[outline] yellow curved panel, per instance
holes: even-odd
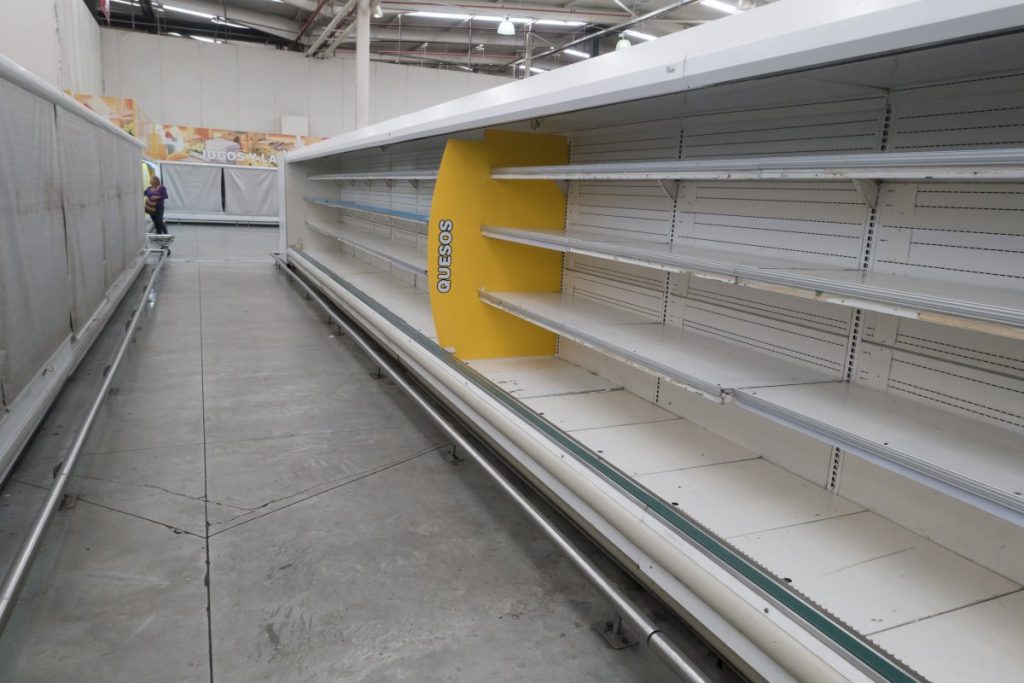
[[[486,131],[483,141],[449,140],[442,159],[433,198],[428,235],[428,276],[432,310],[440,346],[454,349],[456,356],[464,360],[512,356],[551,355],[555,350],[555,335],[480,302],[478,291],[560,291],[562,254],[491,239],[482,236],[481,225],[564,230],[565,197],[554,181],[494,180],[490,177],[492,167],[564,164],[568,162],[568,144],[564,137],[504,131]]]

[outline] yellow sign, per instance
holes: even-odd
[[[550,355],[555,351],[556,335],[480,302],[478,291],[556,292],[560,290],[562,254],[484,237],[481,233],[481,225],[531,228],[564,229],[566,197],[553,181],[492,180],[491,168],[505,166],[567,164],[568,146],[565,137],[489,130],[482,141],[449,140],[442,159],[434,193],[428,233],[428,264],[431,305],[440,346],[455,349],[455,356],[464,360],[513,356]]]

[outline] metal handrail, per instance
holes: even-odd
[[[392,361],[379,352],[349,321],[341,317],[328,302],[297,273],[291,270],[279,253],[272,253],[273,258],[326,314],[342,330],[419,406],[458,447],[461,453],[468,454],[512,499],[566,555],[600,593],[610,602],[626,623],[649,649],[653,650],[680,679],[689,683],[710,683],[710,679],[626,596],[608,581],[596,566],[560,531],[454,426],[446,416],[426,399],[400,372]]]
[[[70,476],[84,445],[134,334],[147,299],[166,258],[161,250],[148,250],[152,253],[158,253],[159,257],[138,305],[133,313],[124,337],[106,373],[104,380],[64,461],[61,465],[33,522],[0,588],[0,635],[2,635],[10,619],[22,586],[34,560],[49,524],[61,501]]]

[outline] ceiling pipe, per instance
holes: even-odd
[[[300,28],[291,48],[297,48],[302,37],[309,28],[320,13],[327,1],[328,0],[319,0],[314,10],[306,19]]]
[[[621,31],[637,24],[660,16],[685,6],[700,2],[703,0],[678,0],[666,6],[617,25],[600,30],[533,56],[535,60],[558,53],[566,49],[605,35]],[[523,63],[525,59],[521,58],[508,63],[506,66],[513,67]]]
[[[308,57],[314,56],[320,46],[326,41],[328,37],[337,27],[352,11],[356,4],[357,0],[349,0],[340,11],[336,13],[332,19],[304,54]]]

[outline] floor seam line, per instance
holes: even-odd
[[[196,270],[198,289],[197,296],[199,332],[200,379],[201,395],[201,410],[203,437],[203,480],[204,535],[205,555],[205,575],[204,582],[206,593],[206,610],[209,678],[210,683],[214,683],[213,638],[212,629],[212,609],[211,580],[208,475],[205,397],[205,358],[203,330],[203,290],[201,270],[201,264],[196,264]]]
[[[120,514],[161,526],[175,533],[179,533],[191,536],[198,539],[203,539],[203,536],[179,527],[124,510],[83,497],[79,495],[77,501],[112,512]]]
[[[394,468],[408,463],[446,447],[449,444],[442,444],[416,453],[408,457],[385,466],[380,467],[347,480],[329,488],[291,502],[274,509],[253,517],[237,524],[218,531],[210,535],[211,538],[231,530],[236,529],[257,520],[306,501],[311,500],[322,495],[366,479]]]

